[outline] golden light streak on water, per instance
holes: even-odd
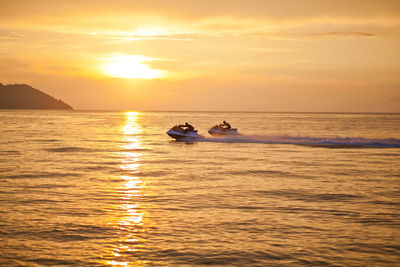
[[[123,181],[120,188],[121,196],[121,204],[117,207],[118,211],[116,215],[119,218],[113,226],[119,228],[121,235],[116,245],[114,245],[108,253],[107,258],[114,258],[106,262],[107,265],[116,266],[135,266],[140,265],[144,262],[137,261],[133,262],[124,260],[127,258],[124,254],[129,253],[129,255],[139,250],[143,246],[139,243],[140,239],[136,237],[137,232],[143,231],[144,215],[139,204],[138,200],[143,194],[142,190],[143,185],[143,181],[137,176],[140,172],[140,168],[141,164],[139,163],[142,153],[136,151],[144,148],[138,135],[143,131],[139,121],[140,112],[125,112],[125,123],[121,130],[123,134],[123,138],[121,148],[126,150],[120,154],[122,155],[120,169],[126,173],[120,177]]]

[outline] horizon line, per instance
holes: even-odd
[[[194,113],[198,112],[209,113],[292,113],[315,114],[400,114],[400,111],[396,112],[382,111],[259,111],[243,110],[237,111],[228,110],[224,111],[218,110],[219,111],[213,110],[151,110],[129,109],[73,109],[72,111],[81,111],[104,112],[185,112]]]
[[[28,109],[18,108],[15,109],[11,108],[5,108],[7,109],[0,108],[0,110],[38,110],[45,111],[43,110],[54,111],[77,111],[100,112],[185,112],[194,113],[198,112],[209,113],[292,113],[315,114],[400,114],[400,111],[396,112],[384,111],[260,111],[242,110],[238,111],[238,110],[234,111],[230,110],[223,111],[219,110],[218,111],[214,110],[150,110],[128,109],[74,109],[70,110],[62,109],[32,109],[26,108]]]

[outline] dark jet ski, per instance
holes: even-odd
[[[239,135],[239,134],[236,128],[226,128],[219,125],[215,125],[215,126],[209,129],[208,132],[210,134],[214,136],[224,136]]]
[[[183,140],[181,139],[188,140],[202,138],[204,138],[205,137],[197,133],[199,131],[195,130],[192,130],[184,129],[181,127],[177,125],[176,125],[166,132],[169,136],[177,140]]]

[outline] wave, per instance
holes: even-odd
[[[57,142],[62,140],[56,139],[36,139],[31,141],[36,142],[43,143],[52,142]]]
[[[77,177],[82,176],[81,174],[77,173],[70,173],[52,172],[44,172],[40,173],[28,173],[13,175],[5,175],[1,177],[4,178],[15,179],[38,178],[42,178],[65,177]]]
[[[93,151],[93,149],[77,147],[55,147],[57,148],[54,148],[44,149],[49,152],[88,152]]]
[[[241,136],[219,137],[204,138],[195,140],[201,142],[214,142],[237,143],[251,143],[274,144],[289,144],[315,147],[338,148],[400,148],[400,139],[392,138],[374,138],[352,137],[325,137],[303,136],[277,135],[239,135]]]

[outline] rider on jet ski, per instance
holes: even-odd
[[[221,127],[225,129],[231,129],[231,125],[224,120],[222,124],[218,125]]]
[[[184,129],[184,133],[186,134],[187,132],[194,131],[194,127],[186,122],[186,123],[182,125],[177,125],[181,128]]]

